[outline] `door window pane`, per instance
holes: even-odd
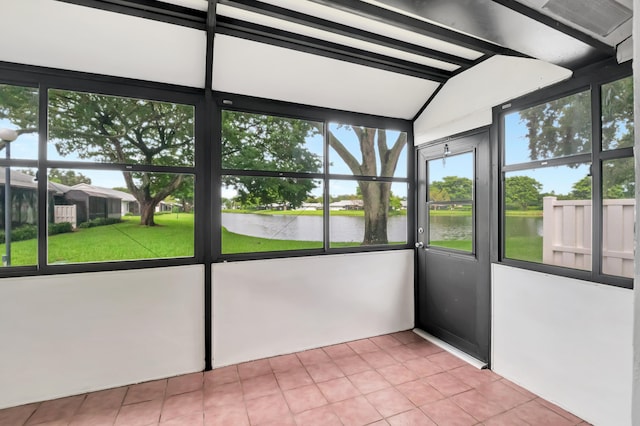
[[[194,176],[183,174],[83,170],[62,170],[52,169],[48,171],[49,177],[48,260],[49,264],[60,264],[162,258],[190,257],[194,255],[194,214],[193,210]]]
[[[222,111],[222,164],[224,169],[319,173],[323,168],[323,123],[297,119],[259,114],[229,111]]]
[[[48,122],[49,126],[48,159],[55,160],[172,166],[194,166],[194,106],[172,103],[60,90],[49,90]]]
[[[394,177],[407,177],[407,136],[406,132],[333,123],[329,123],[329,166],[331,174]]]
[[[429,215],[428,228],[429,246],[447,248],[469,252],[473,252],[473,239],[474,159],[474,155],[471,151],[466,153],[431,160],[427,162],[428,185],[428,198],[427,202]]]
[[[578,269],[591,270],[591,207],[591,178],[588,164],[574,164],[565,166],[552,167],[505,173],[504,187],[505,221],[504,229],[505,257],[514,259]]]
[[[329,224],[330,230],[330,247],[335,248],[372,245],[407,244],[407,184],[386,182],[341,180],[331,180],[330,185],[330,196],[331,202],[329,206],[330,216]]]
[[[605,274],[633,278],[634,274],[634,262],[635,188],[634,158],[627,158],[603,161],[603,183],[602,230],[603,234],[602,247],[602,272]]]
[[[2,258],[2,266],[25,266],[37,264],[38,236],[38,228],[37,199],[38,183],[35,179],[35,169],[23,168],[10,168],[0,167],[0,254]],[[8,204],[12,205],[8,213],[6,208]]]
[[[601,89],[602,107],[602,150],[608,150],[633,146],[634,136],[633,105],[633,78],[630,77],[603,85]]]
[[[223,176],[222,199],[222,254],[295,250],[322,248],[324,231],[323,220],[322,185],[321,181],[309,179],[269,177],[235,176]]]
[[[505,164],[507,165],[587,153],[591,153],[591,99],[590,92],[586,91],[552,101],[520,111],[508,114],[504,117],[505,123]]]

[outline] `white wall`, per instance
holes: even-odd
[[[76,394],[195,371],[204,370],[204,350],[203,265],[179,267],[1,279],[0,287],[0,408]]]
[[[414,250],[396,251],[239,262],[213,264],[213,364],[217,367],[244,361],[258,359],[412,328],[414,324],[413,293]]]
[[[535,59],[497,55],[453,77],[447,82],[414,123],[414,143],[418,145],[492,124],[492,108],[502,103],[569,78],[573,75],[570,70]]]
[[[544,398],[553,402],[593,424],[622,426],[631,424],[631,392],[633,301],[633,292],[629,290],[494,264],[492,270],[492,369],[497,373],[521,385]]]

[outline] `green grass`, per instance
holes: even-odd
[[[252,252],[262,252],[275,251],[292,250],[315,249],[324,247],[322,241],[305,241],[283,240],[259,238],[231,232],[222,227],[222,254],[232,254]]]
[[[542,217],[543,215],[543,211],[541,210],[506,210],[505,213],[506,216],[528,217]]]
[[[463,217],[467,217],[472,215],[472,211],[470,210],[435,210],[431,209],[433,210],[429,210],[429,216],[448,217],[453,216],[457,217],[461,216]]]
[[[467,252],[472,252],[472,244],[471,240],[450,240],[448,241],[431,241],[429,246],[432,246],[452,249],[459,250]]]
[[[154,220],[158,226],[148,227],[139,225],[140,218],[135,216],[124,217],[122,223],[84,229],[78,229],[72,233],[60,234],[48,237],[49,263],[77,263],[159,258],[186,257],[193,256],[194,252],[193,244],[194,227],[192,214],[182,213],[178,215],[173,214],[157,215]],[[37,261],[37,244],[35,239],[12,243],[12,266],[36,265]],[[0,253],[4,253],[5,248],[3,243],[0,247]]]
[[[542,237],[533,238],[529,237],[513,237],[506,240],[506,258],[541,263],[542,261]],[[472,244],[470,240],[453,240],[449,241],[431,241],[429,246],[433,246],[461,250],[467,252],[471,252],[472,248]]]
[[[154,227],[139,226],[140,217],[134,216],[123,217],[123,223],[85,229],[79,229],[72,233],[49,236],[49,263],[77,263],[159,258],[189,257],[194,255],[193,239],[194,231],[193,215],[182,213],[156,215],[155,220],[158,226]],[[322,241],[300,241],[259,238],[231,232],[222,228],[222,252],[226,254],[314,249],[323,248]],[[542,239],[520,238],[510,238],[507,242],[507,258],[541,262],[542,252]],[[37,261],[37,244],[35,239],[12,243],[12,266],[36,265]],[[471,252],[471,240],[455,240],[453,241],[433,241],[431,245]],[[334,248],[361,246],[359,242],[333,242],[329,245]],[[316,215],[316,211],[279,211],[271,213],[286,214],[302,214]],[[356,216],[361,215],[363,211],[335,211],[339,215]],[[469,211],[434,211],[439,214],[446,213],[458,215],[468,215]],[[406,242],[389,242],[390,246]],[[4,245],[0,245],[0,254],[4,252]],[[265,210],[259,214],[271,214]]]
[[[543,241],[543,237],[511,237],[506,239],[505,244],[505,257],[511,259],[542,263]]]

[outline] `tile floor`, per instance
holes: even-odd
[[[580,419],[488,370],[478,370],[410,332],[405,331],[297,353],[230,366],[203,373],[196,373],[97,392],[0,410],[0,426],[34,425],[92,425],[162,426],[259,425],[454,425],[509,425],[567,425],[586,424]]]

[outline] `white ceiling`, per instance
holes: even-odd
[[[12,37],[0,37],[0,60],[195,87],[205,87],[206,34],[203,28],[198,29],[52,0],[2,0],[3,33]],[[275,42],[240,34],[226,35],[220,33],[215,36],[212,86],[215,90],[303,104],[411,120],[441,85],[426,74],[413,72],[403,73],[402,67],[387,67],[334,54],[323,56],[323,51],[279,47]],[[264,28],[291,33],[363,52],[421,67],[427,67],[447,73],[463,71],[460,65],[403,50],[309,25],[248,10],[256,6],[274,6],[352,28],[458,57],[471,62],[483,59],[482,49],[475,50],[398,26],[310,0],[256,0],[245,5],[221,0],[217,7],[218,16],[260,25]],[[473,81],[484,93],[471,96],[471,89],[457,90],[454,103],[444,98],[457,77],[475,75],[471,71],[487,62],[479,61],[477,65],[453,77],[433,101],[433,105],[448,105],[440,108],[428,107],[425,113],[433,120],[443,113],[453,115],[471,106],[480,96],[495,101],[487,92],[500,89],[500,80],[477,78]],[[209,3],[205,0],[162,0],[162,2],[206,12]],[[623,26],[607,36],[605,41],[612,44],[623,38],[627,28]],[[530,75],[532,69],[509,69],[535,83],[537,74]],[[538,9],[548,0],[517,0],[530,7]],[[514,42],[518,37],[533,38],[536,34],[520,34],[513,28]],[[363,0],[367,3],[382,6],[391,1]],[[520,95],[526,84],[509,93]],[[616,0],[628,7],[632,0]],[[504,69],[496,68],[494,75],[501,75]],[[552,50],[553,46],[540,45],[541,49]],[[505,28],[514,23],[501,22]],[[465,0],[457,0],[456,4],[463,5]],[[422,21],[434,23],[422,17]]]
[[[205,63],[206,37],[204,32],[189,28],[51,0],[2,0],[3,25],[0,40],[0,60],[4,61],[167,83],[195,87],[205,87]]]
[[[220,91],[330,108],[398,118],[411,119],[438,87],[437,83],[427,80],[275,46],[218,34],[215,38],[213,88]]]

